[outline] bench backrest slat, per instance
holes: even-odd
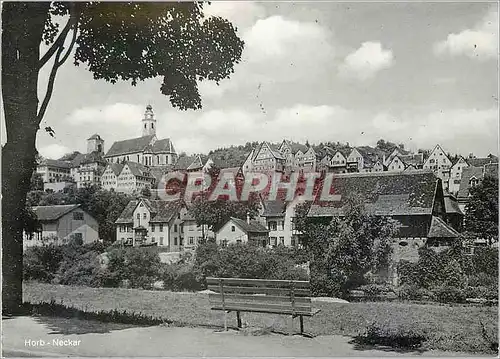
[[[283,296],[287,296],[290,298],[290,288],[281,288],[253,287],[231,286],[224,286],[224,293],[226,294],[230,293],[253,294],[259,294],[261,293],[271,295]],[[295,289],[295,297],[310,297],[310,290],[306,289]],[[219,285],[208,285],[208,289],[217,293],[220,293],[220,289]]]
[[[292,282],[295,289],[309,289],[311,284],[307,281],[301,281],[279,280],[255,279],[227,278],[219,278],[207,277],[207,285],[214,285],[219,284],[219,280],[222,279],[225,286],[237,286],[260,287],[267,287],[286,288],[290,288]]]
[[[312,310],[310,306],[298,306],[296,305],[293,309],[289,302],[287,306],[287,304],[266,303],[252,303],[226,302],[224,308],[220,307],[222,306],[215,305],[215,307],[220,309],[233,311],[238,310],[268,310],[276,312],[283,311],[288,313],[293,314],[297,312],[304,313],[311,313]]]
[[[290,297],[284,296],[260,295],[251,295],[233,294],[229,294],[225,293],[224,296],[225,303],[232,302],[254,302],[283,303],[291,303]],[[296,297],[294,302],[298,305],[311,305],[311,298],[305,297]],[[209,298],[210,302],[215,304],[221,302],[222,298],[221,294],[216,294],[210,293]]]
[[[211,278],[207,278],[208,289],[214,292],[209,294],[209,300],[214,309],[240,311],[256,311],[291,314],[296,315],[300,313],[307,315],[312,312],[311,301],[310,283],[306,281],[274,280],[251,279],[229,278]]]

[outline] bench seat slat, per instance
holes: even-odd
[[[219,284],[219,280],[222,279],[224,286],[240,286],[263,287],[267,287],[290,288],[290,282],[292,282],[295,288],[310,289],[310,282],[306,281],[299,281],[277,280],[255,279],[229,278],[219,278],[207,277],[207,284],[215,285]]]
[[[229,300],[233,301],[254,302],[279,302],[291,304],[290,296],[283,296],[261,295],[254,295],[230,294],[226,294],[225,292],[224,297],[225,301]],[[300,303],[301,306],[306,304],[311,305],[311,298],[305,297],[296,297],[295,300],[296,303]],[[211,302],[217,303],[222,301],[222,294],[214,294],[210,293],[209,296],[210,303]]]
[[[224,293],[242,293],[255,294],[262,293],[276,295],[281,295],[290,296],[290,289],[284,288],[249,287],[239,286],[226,286],[224,283]],[[295,289],[294,293],[296,297],[310,297],[310,290],[306,289]],[[220,293],[220,289],[219,285],[208,285],[208,289],[217,293]]]
[[[242,307],[226,308],[225,311],[238,311],[245,312],[264,313],[275,314],[292,315],[312,317],[315,313],[312,311],[296,311],[294,312],[290,309],[283,310],[279,310],[271,308],[256,308],[248,307],[240,306]],[[212,307],[211,310],[220,310],[220,311],[224,310],[223,308],[219,306],[215,307]]]

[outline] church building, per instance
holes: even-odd
[[[150,167],[171,165],[175,163],[178,157],[176,152],[170,139],[157,139],[156,134],[157,122],[151,105],[148,105],[141,123],[142,136],[137,138],[129,139],[115,142],[106,154],[105,159],[110,163],[123,163],[127,161],[135,162]]]

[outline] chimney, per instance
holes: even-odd
[[[248,211],[247,214],[247,224],[250,224],[250,216]]]

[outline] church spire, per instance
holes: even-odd
[[[155,135],[156,133],[156,121],[152,107],[149,103],[146,107],[146,110],[144,114],[144,118],[142,120],[142,136],[146,136]]]

